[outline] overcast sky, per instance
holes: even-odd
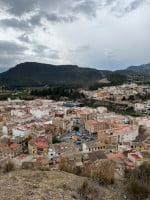
[[[124,68],[131,65],[138,65],[150,62],[150,0],[0,0],[0,67],[12,67],[21,62],[32,61],[55,64],[76,64],[83,67],[93,67],[99,69],[108,69],[112,70]]]

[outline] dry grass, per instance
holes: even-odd
[[[2,169],[3,167],[3,171],[4,173],[9,172],[13,170],[14,170],[15,166],[13,162],[14,161],[9,160],[3,165]]]
[[[94,200],[98,199],[99,195],[98,189],[97,189],[86,180],[85,180],[81,186],[78,190],[79,196],[80,194],[81,199],[86,200]]]
[[[109,160],[103,160],[101,161],[96,163],[92,165],[91,172],[91,176],[93,179],[98,181],[99,183],[104,184],[112,184],[114,181],[114,168],[115,166],[113,162]]]
[[[75,171],[73,163],[67,158],[62,158],[60,164],[59,165],[59,169],[66,172],[75,174]]]
[[[68,173],[55,170],[46,171],[32,170],[17,170],[17,169],[8,174],[6,173],[1,173],[0,184],[0,200],[38,200],[36,199],[47,200],[68,200],[86,200],[84,199],[91,200],[124,200],[122,190],[121,192],[121,187],[120,182],[118,186],[112,185],[107,187],[99,185],[96,181],[92,181],[88,179]],[[96,195],[98,191],[98,196]],[[85,180],[87,180],[87,184]]]
[[[150,197],[150,163],[144,163],[144,164],[137,168],[133,170],[125,170],[125,177],[127,178],[127,182],[126,187],[128,193],[130,194],[131,198],[131,199],[138,200],[144,200]]]
[[[70,162],[68,158],[63,158],[61,161],[59,166],[60,170],[75,174],[77,175],[91,178],[97,181],[102,184],[112,184],[114,181],[114,167],[115,167],[113,162],[109,160],[105,160],[99,161],[95,163],[92,164],[91,167],[86,168],[86,167],[81,168],[77,167],[74,166],[74,163]]]
[[[145,184],[147,183],[142,183],[141,181],[134,179],[132,181],[131,179],[127,185],[127,190],[131,195],[131,199],[137,200],[141,200],[147,198],[150,192],[149,185]]]

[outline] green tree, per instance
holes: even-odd
[[[60,142],[56,136],[55,135],[52,139],[52,144],[60,143]]]
[[[79,131],[79,127],[77,126],[75,126],[74,129],[77,133]]]

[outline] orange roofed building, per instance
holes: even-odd
[[[130,142],[135,140],[138,135],[138,126],[134,125],[135,126],[131,125],[119,124],[114,124],[114,127],[111,129],[109,129],[101,131],[98,132],[98,140],[105,142],[108,144],[117,144],[125,142]]]
[[[47,156],[48,154],[48,149],[49,145],[48,147],[48,142],[46,138],[42,137],[39,137],[34,140],[29,141],[28,145],[29,153],[32,155],[40,155]]]

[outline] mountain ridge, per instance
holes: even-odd
[[[149,73],[150,75],[150,63],[146,63],[148,64],[145,64],[137,66],[131,66],[126,69],[126,70],[135,72],[139,72],[140,74],[140,72],[145,73]]]
[[[101,79],[106,77],[109,81],[118,83],[120,84],[127,81],[129,77],[131,78],[135,76],[139,76],[142,74],[146,74],[144,75],[149,77],[150,73],[150,63],[138,66],[131,66],[123,70],[110,71],[108,70],[100,70],[92,68],[82,67],[80,67],[76,65],[57,65],[47,64],[35,62],[26,62],[18,64],[14,67],[9,69],[9,70],[2,73],[0,73],[0,85],[13,86],[34,86],[53,85],[51,86],[58,85],[66,85],[79,86],[83,87],[91,85],[97,82]]]
[[[7,85],[16,85],[25,86],[30,85],[28,86],[35,85],[43,85],[47,84],[52,85],[62,84],[67,85],[69,84],[78,85],[90,84],[100,79],[105,75],[103,74],[109,73],[108,71],[104,71],[102,72],[96,69],[90,68],[82,68],[75,65],[53,65],[40,63],[30,62],[27,62],[19,64],[5,72],[0,74],[0,84]]]

